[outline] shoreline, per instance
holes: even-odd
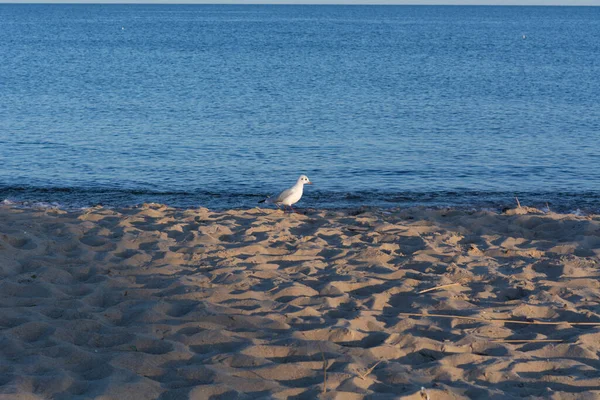
[[[320,210],[337,210],[346,211],[364,208],[394,210],[418,207],[437,209],[447,208],[465,210],[490,210],[498,212],[517,207],[519,201],[521,205],[561,213],[569,213],[600,214],[600,191],[574,192],[565,191],[543,192],[534,192],[458,191],[432,191],[428,192],[394,191],[387,192],[373,191],[340,192],[315,190],[311,188],[297,205],[299,209]],[[137,207],[147,203],[163,204],[178,209],[190,209],[205,207],[215,211],[219,211],[251,209],[260,206],[260,202],[270,194],[255,191],[241,192],[218,192],[198,190],[182,191],[162,191],[101,188],[46,188],[24,187],[7,188],[0,188],[0,205],[57,207],[69,210],[85,209],[98,206],[114,209]]]
[[[213,211],[205,208],[179,209],[157,204],[119,209],[97,207],[78,211],[48,208],[36,209],[0,205],[0,360],[0,398],[201,398],[344,398],[419,398],[422,386],[433,400],[500,397],[565,398],[581,395],[600,396],[600,216],[547,213],[525,207],[504,212],[425,209],[306,210],[307,214],[291,214],[271,209]]]
[[[357,215],[364,212],[381,212],[387,214],[395,214],[412,210],[430,211],[463,212],[471,214],[481,212],[488,212],[499,215],[530,214],[555,215],[586,217],[593,217],[600,214],[600,210],[588,208],[577,208],[566,211],[562,208],[555,212],[548,203],[541,207],[522,205],[505,205],[493,207],[470,205],[432,205],[426,204],[404,205],[391,205],[385,206],[364,204],[352,206],[316,207],[295,205],[294,209],[300,214],[313,215],[323,212],[332,212],[345,213],[351,215]],[[236,212],[262,210],[267,212],[280,210],[275,206],[257,204],[253,207],[242,206],[225,208],[213,208],[200,205],[190,206],[179,206],[156,202],[146,202],[127,205],[110,205],[100,204],[84,206],[66,205],[56,202],[34,201],[16,201],[6,199],[0,202],[0,208],[6,208],[40,210],[60,210],[70,212],[87,212],[91,210],[100,209],[119,211],[140,209],[146,207],[162,207],[175,211],[198,210],[206,210],[216,213],[226,213],[230,211]]]

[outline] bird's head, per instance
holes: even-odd
[[[312,184],[309,179],[306,175],[301,175],[298,180],[298,183],[305,184]]]

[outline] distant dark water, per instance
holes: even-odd
[[[396,206],[419,205],[435,206],[498,207],[514,204],[515,194],[525,204],[564,210],[600,211],[600,7],[297,6],[144,5],[1,5],[0,10],[0,200],[56,202],[66,206],[85,206],[100,203],[117,207],[151,200],[176,206],[251,207],[264,196],[288,187],[304,172],[315,182],[298,206],[313,207]]]

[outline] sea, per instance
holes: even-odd
[[[214,210],[257,207],[258,201],[291,186],[304,173],[315,183],[306,188],[297,208],[346,209],[361,207],[399,208],[417,206],[499,210],[519,204],[565,212],[600,213],[600,7],[276,5],[0,4],[0,203],[75,208],[94,206],[127,207],[150,201],[177,207],[207,207]]]

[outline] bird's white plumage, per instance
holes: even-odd
[[[291,206],[296,203],[300,200],[303,194],[303,189],[305,184],[312,184],[306,175],[301,175],[298,179],[295,185],[285,190],[276,196],[266,199],[264,202],[277,205]]]

